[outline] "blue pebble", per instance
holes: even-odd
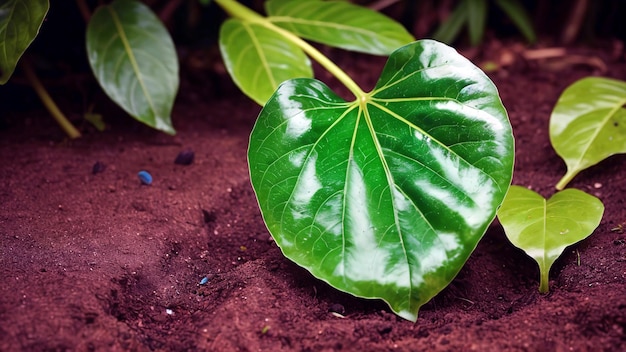
[[[142,184],[149,185],[152,183],[152,177],[150,173],[144,170],[143,170],[138,173],[138,176]]]
[[[208,277],[203,277],[205,278],[202,278],[199,284],[201,285],[205,285],[208,281]]]

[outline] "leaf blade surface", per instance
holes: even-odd
[[[564,91],[557,102],[550,118],[550,140],[556,152],[565,162],[567,166],[567,172],[557,185],[557,189],[563,189],[567,183],[581,171],[600,162],[610,156],[615,154],[626,153],[626,82],[606,78],[590,77],[575,82]]]
[[[117,0],[110,4],[99,7],[92,16],[87,29],[87,52],[94,75],[107,95],[133,117],[147,125],[170,134],[175,134],[171,121],[171,111],[179,87],[178,60],[172,39],[166,29],[150,8],[139,2],[131,0]]]
[[[491,221],[510,183],[513,161],[513,141],[509,122],[494,86],[482,72],[452,49],[438,42],[426,40],[405,46],[392,54],[376,87],[363,102],[345,102],[321,82],[310,79],[291,80],[282,84],[263,109],[252,132],[248,155],[252,182],[266,225],[285,255],[335,287],[361,297],[383,298],[399,316],[415,321],[418,309],[451,281],[465,262]]]
[[[8,0],[0,4],[0,84],[5,84],[11,76],[20,58],[27,48],[37,35],[49,8],[49,4],[48,0]]]
[[[537,193],[520,186],[511,186],[507,195],[498,213],[498,217],[510,241],[517,247],[523,250],[539,264],[541,278],[540,291],[544,293],[548,291],[548,284],[549,270],[558,257],[562,254],[566,247],[582,240],[590,235],[599,224],[605,207],[600,200],[590,195],[575,189],[567,189],[557,193],[547,200]]]
[[[280,83],[288,79],[307,77],[313,77],[313,73],[310,60],[298,46],[287,40],[281,35],[257,23],[253,23],[235,19],[229,19],[223,23],[220,29],[220,49],[226,68],[236,84],[244,93],[260,105],[264,105]]]
[[[414,40],[413,36],[407,32],[403,26],[394,20],[378,12],[346,2],[271,0],[266,3],[268,18],[271,22],[292,32],[304,38],[339,48],[377,55],[388,55],[400,46],[408,44]]]

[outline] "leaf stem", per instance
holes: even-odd
[[[281,35],[286,39],[292,42],[298,46],[310,57],[316,61],[329,72],[334,76],[345,86],[349,89],[356,98],[360,100],[364,99],[367,95],[349,75],[335,64],[335,63],[310,44],[291,32],[277,26],[264,17],[234,0],[215,0],[215,2],[227,12],[231,16],[241,20],[253,22],[261,25]]]
[[[578,171],[570,172],[569,169],[566,173],[556,185],[555,188],[559,191],[563,190],[568,183],[578,174]]]
[[[549,267],[547,271],[545,269],[540,267],[540,281],[539,292],[543,294],[548,293],[549,291]]]
[[[33,88],[46,108],[68,136],[69,138],[74,139],[81,137],[81,133],[76,129],[60,110],[43,85],[32,68],[31,64],[26,60],[22,59],[20,62],[21,67],[24,72],[26,77]]]

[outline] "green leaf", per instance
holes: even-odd
[[[560,97],[555,106],[550,119],[550,140],[557,154],[563,158],[567,166],[567,172],[557,185],[557,189],[563,189],[580,171],[596,164],[612,155],[626,152],[626,82],[605,78],[591,77],[579,80],[567,88]]]
[[[448,17],[439,27],[435,33],[433,34],[433,38],[448,44],[452,43],[458,36],[464,23],[468,21],[468,12],[469,0],[462,0]]]
[[[220,48],[225,65],[233,80],[244,93],[260,105],[264,105],[280,83],[288,79],[302,77],[313,77],[313,73],[310,60],[298,46],[287,40],[280,34],[270,29],[266,28],[261,24],[234,19],[229,19],[223,23],[220,30],[219,39]]]
[[[376,55],[388,55],[400,46],[408,44],[414,40],[413,36],[400,24],[394,20],[378,12],[346,2],[330,1],[315,1],[271,0],[266,3],[266,9],[271,22],[292,32],[304,38],[331,46]]]
[[[509,17],[524,36],[528,42],[533,43],[536,41],[536,36],[533,27],[532,22],[529,17],[524,7],[519,1],[515,0],[495,0],[495,2]]]
[[[48,0],[7,0],[0,3],[0,84],[5,84],[9,79],[14,71],[18,61],[27,48],[37,35],[49,8],[49,4]]]
[[[545,294],[549,289],[548,279],[551,266],[563,252],[565,248],[587,237],[598,227],[605,208],[599,199],[576,189],[567,189],[557,193],[547,200],[537,193],[519,186],[511,186],[507,195],[498,213],[499,220],[502,225],[509,240],[517,247],[523,250],[539,264],[541,281],[539,291]]]
[[[360,297],[383,298],[399,316],[415,321],[420,307],[450,283],[463,265],[492,220],[509,186],[512,175],[514,147],[510,124],[495,87],[485,74],[449,46],[430,40],[422,40],[403,47],[392,53],[374,90],[352,102],[346,102],[321,82],[311,79],[294,79],[283,83],[263,108],[252,132],[248,154],[251,178],[266,225],[285,256],[336,288]]]
[[[482,41],[486,24],[487,10],[487,0],[466,0],[468,3],[468,26],[470,41],[473,46],[478,45]]]
[[[92,16],[87,29],[87,51],[91,67],[102,88],[111,99],[136,119],[152,127],[174,135],[170,115],[179,85],[177,56],[173,42],[167,30],[153,12],[145,5],[137,1],[125,0],[117,0],[109,5],[99,7]]]

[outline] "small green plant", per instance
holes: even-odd
[[[264,17],[231,0],[214,0],[233,17],[224,23],[220,35],[220,44],[226,66],[240,88],[263,107],[251,135],[248,154],[251,181],[266,225],[285,256],[336,288],[360,297],[384,299],[400,317],[415,321],[420,307],[450,283],[464,264],[491,222],[509,187],[512,175],[514,148],[510,123],[494,85],[482,71],[450,47],[432,40],[414,41],[397,23],[375,12],[345,2],[269,0],[265,5],[269,17]],[[300,37],[337,47],[390,56],[374,89],[366,93],[344,71]],[[309,58],[314,59],[350,90],[355,100],[345,101],[322,82],[311,78]]]
[[[553,147],[559,156],[563,158],[567,166],[567,172],[556,186],[558,190],[562,189],[581,171],[600,162],[613,154],[626,153],[626,82],[613,79],[597,77],[588,77],[575,82],[563,91],[555,106],[550,119],[550,139]]]
[[[109,4],[100,6],[88,21],[87,34],[87,51],[90,64],[98,81],[107,95],[116,103],[136,119],[152,127],[171,134],[175,133],[171,121],[170,115],[178,87],[178,60],[173,43],[166,29],[149,8],[140,2],[132,0],[116,0]],[[4,54],[0,56],[0,85],[7,82],[24,52],[37,35],[49,8],[48,0],[9,0],[0,5],[0,48]],[[81,134],[62,113],[44,88],[28,61],[22,60],[22,69],[44,104],[70,138],[77,138]],[[89,11],[83,0],[78,0],[81,9]]]
[[[498,217],[510,241],[517,247],[523,250],[538,263],[540,274],[540,282],[539,291],[546,294],[549,290],[549,272],[552,265],[568,246],[580,241],[587,237],[598,227],[604,211],[604,206],[599,199],[576,189],[567,189],[557,193],[547,200],[535,192],[519,186],[511,186],[507,195],[498,213]]]
[[[446,21],[442,23],[432,37],[446,43],[452,43],[458,36],[464,24],[467,25],[471,45],[478,45],[482,41],[484,32],[486,26],[488,11],[488,0],[461,0]],[[533,43],[536,39],[532,24],[528,15],[522,4],[516,0],[494,0],[495,4],[504,12],[505,12],[523,35],[527,41]]]

